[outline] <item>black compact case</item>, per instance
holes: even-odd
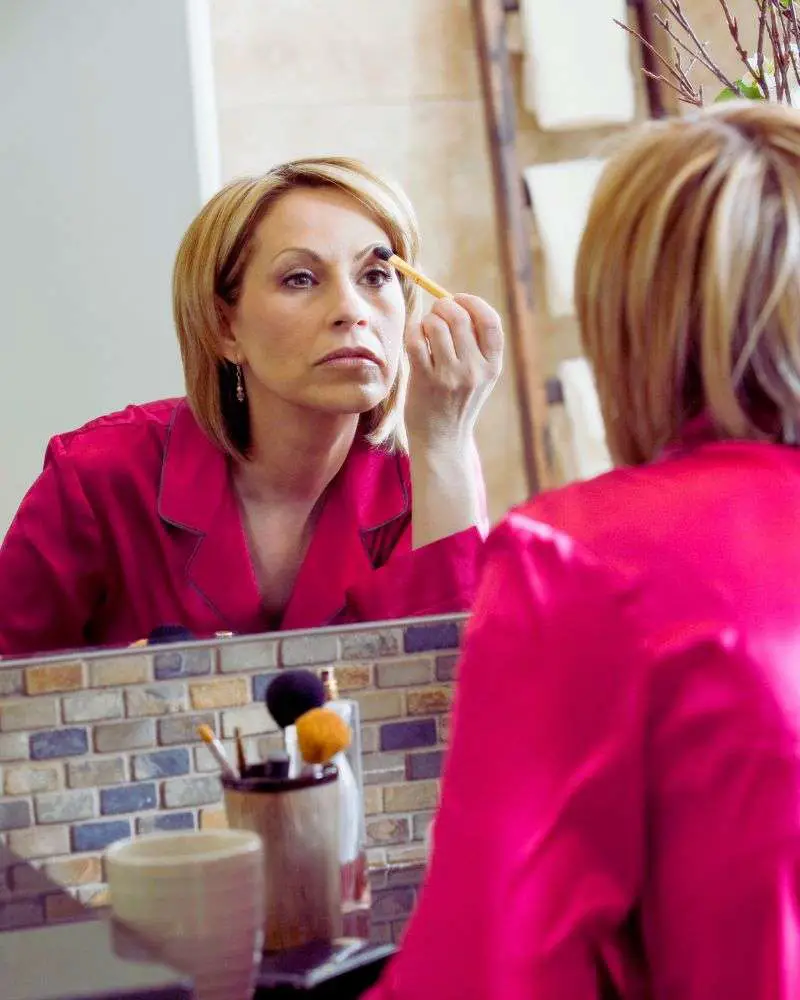
[[[386,962],[396,949],[394,944],[372,942],[358,938],[342,938],[330,943],[312,943],[295,948],[264,955],[257,983],[256,998],[267,1000],[284,997],[297,997],[298,991],[315,1000],[354,1000],[376,983]]]

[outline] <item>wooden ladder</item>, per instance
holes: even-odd
[[[527,487],[530,496],[554,484],[553,456],[548,433],[548,407],[562,400],[558,379],[545,379],[540,362],[535,325],[534,292],[531,244],[532,220],[530,205],[516,151],[516,109],[508,46],[506,17],[520,8],[517,0],[472,0],[472,7],[486,125],[490,155],[500,259],[505,288],[507,336],[514,364]],[[653,0],[628,0],[634,25],[645,41],[651,43],[654,36]],[[668,106],[662,86],[656,79],[645,76],[648,113],[653,118],[663,117]],[[656,58],[646,44],[640,43],[642,67],[658,75]]]

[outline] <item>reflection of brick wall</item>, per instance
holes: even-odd
[[[462,616],[381,627],[291,633],[281,638],[225,639],[216,647],[163,647],[153,652],[131,651],[115,656],[0,666],[0,836],[12,850],[67,887],[79,900],[97,905],[106,902],[101,853],[110,842],[133,834],[161,830],[207,828],[225,824],[215,760],[196,737],[196,726],[205,722],[216,730],[232,757],[234,728],[242,728],[249,758],[254,761],[280,745],[280,737],[262,702],[266,685],[275,671],[287,666],[335,667],[341,694],[360,701],[369,855],[373,864],[421,860],[424,835],[438,796],[440,771]],[[0,885],[0,922],[4,895],[12,887]]]

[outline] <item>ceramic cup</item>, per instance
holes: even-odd
[[[264,860],[262,840],[256,833],[237,830],[153,834],[114,843],[104,852],[113,918],[131,929],[156,950],[162,959],[193,978],[197,1000],[251,1000],[263,946],[264,906]]]

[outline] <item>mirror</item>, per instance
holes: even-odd
[[[0,556],[0,657],[126,645],[141,640],[287,630],[466,611],[471,595],[470,517],[446,521],[463,490],[443,488],[426,507],[433,522],[413,541],[409,460],[373,449],[324,466],[336,475],[312,504],[308,489],[262,532],[257,477],[231,485],[236,463],[207,437],[213,413],[202,422],[181,398],[187,392],[172,312],[171,273],[182,238],[204,204],[228,181],[301,156],[352,155],[405,188],[420,218],[426,273],[447,288],[467,290],[497,307],[503,289],[495,255],[492,199],[469,11],[435,5],[449,31],[421,53],[418,42],[430,38],[430,3],[415,3],[381,13],[378,33],[349,37],[346,65],[334,55],[342,29],[337,12],[314,10],[312,21],[254,3],[77,0],[66,8],[56,0],[9,0],[4,4],[3,123],[8,146],[0,167],[6,199],[6,239],[0,278],[8,325],[0,392],[8,434],[0,442],[0,536],[35,482],[13,554]],[[486,403],[477,432],[486,493],[471,504],[488,522],[522,497],[524,477],[513,394],[505,372]],[[266,380],[293,379],[293,371],[255,353],[246,323],[228,313],[216,376],[229,406],[250,411]],[[340,215],[317,229],[337,233],[339,257],[323,277],[330,285],[344,273],[342,261],[372,243],[397,240],[358,205],[329,202]],[[395,296],[383,322],[397,342],[411,283],[388,269]],[[322,280],[304,259],[291,261],[294,302]],[[297,437],[287,414],[308,408],[302,393],[279,412],[284,456]],[[374,295],[382,263],[371,259],[350,281]],[[296,216],[271,233],[273,255],[299,236]],[[187,268],[187,286],[197,289],[203,267]],[[335,375],[339,388],[350,376],[344,361]],[[364,339],[382,345],[368,321]],[[104,416],[91,432],[70,433]],[[415,477],[415,496],[423,494],[422,473]],[[424,312],[434,300],[418,292]],[[308,426],[296,446],[309,446]],[[186,292],[185,309],[200,304]],[[300,329],[292,313],[284,328]]]

